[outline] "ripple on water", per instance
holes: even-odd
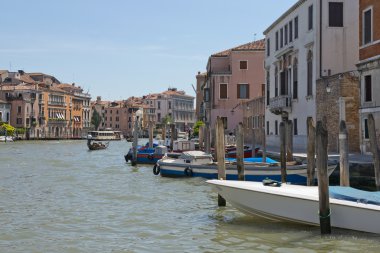
[[[131,143],[122,142],[111,142],[107,150],[91,152],[87,150],[85,141],[60,141],[58,142],[16,142],[6,147],[0,145],[0,236],[0,252],[171,252],[359,252],[377,252],[380,244],[380,239],[376,236],[344,230],[333,230],[334,236],[321,238],[318,228],[284,223],[272,222],[247,216],[230,207],[217,208],[217,197],[202,178],[180,179],[164,178],[152,175],[152,165],[132,167],[125,163],[124,156]]]

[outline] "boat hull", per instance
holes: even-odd
[[[196,177],[201,177],[209,179],[218,179],[218,169],[217,164],[201,165],[175,164],[159,161],[160,171],[162,177],[187,177],[191,176]],[[281,181],[281,167],[277,166],[267,166],[245,165],[245,181],[256,181],[258,182],[268,178],[279,181]],[[295,184],[306,184],[307,180],[307,166],[304,164],[301,165],[287,166],[287,182]],[[238,174],[236,164],[226,164],[226,180],[238,180]],[[336,166],[337,165],[329,166],[329,175],[332,173]]]
[[[319,225],[319,217],[318,212],[319,208],[318,195],[318,187],[312,187],[284,184],[280,187],[275,187],[265,186],[261,183],[257,182],[227,181],[229,180],[209,180],[207,182],[213,185],[213,189],[230,203],[234,207],[247,214],[274,220],[287,221],[304,224],[313,225]],[[331,220],[331,225],[335,227],[360,231],[374,233],[380,233],[380,206],[330,198]]]

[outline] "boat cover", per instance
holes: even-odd
[[[380,192],[370,192],[356,189],[351,187],[331,186],[329,187],[330,197],[333,197],[332,198],[344,200],[367,204],[380,205]]]

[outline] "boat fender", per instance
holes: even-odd
[[[153,168],[153,174],[155,175],[159,175],[160,173],[160,166],[156,164],[155,164]]]
[[[189,177],[192,177],[193,176],[193,172],[191,168],[190,167],[186,167],[184,171],[184,174]]]
[[[147,157],[148,159],[153,160],[154,158],[153,154],[149,154]]]

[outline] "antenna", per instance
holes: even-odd
[[[191,84],[192,87],[195,93],[197,93],[197,92],[193,84]]]

